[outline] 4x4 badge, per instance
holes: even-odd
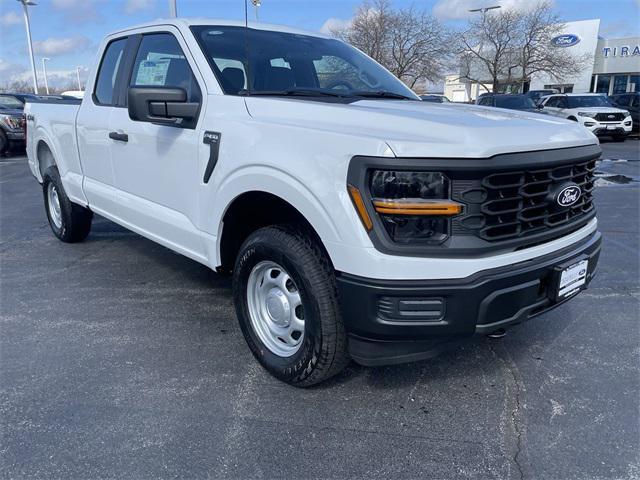
[[[221,133],[217,132],[209,131],[204,131],[203,143],[210,145],[210,153],[208,162],[204,173],[203,182],[207,184],[211,176],[218,160],[219,153],[219,149],[221,137]]]

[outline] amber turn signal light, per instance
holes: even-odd
[[[351,185],[347,185],[348,191],[353,203],[366,230],[368,231],[372,230],[373,226],[372,221],[367,211],[361,194],[359,190],[355,187]]]
[[[462,209],[462,205],[454,202],[446,201],[436,201],[408,202],[384,200],[374,200],[375,211],[381,214],[392,215],[430,216],[452,216],[461,213]]]

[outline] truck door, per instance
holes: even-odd
[[[140,86],[176,87],[186,90],[188,101],[200,104],[199,118],[187,126],[169,126],[130,120],[127,109],[117,109],[110,119],[110,129],[115,138],[111,145],[116,188],[120,201],[120,216],[131,228],[192,258],[203,259],[205,254],[201,232],[195,226],[198,209],[197,187],[201,181],[198,175],[198,151],[203,139],[200,126],[204,111],[204,82],[200,76],[179,32],[171,27],[165,27],[167,31],[142,34],[131,70],[128,86]]]
[[[94,84],[93,92],[87,92],[76,118],[78,146],[83,172],[83,190],[91,208],[98,213],[109,216],[117,216],[117,206],[114,193],[115,185],[111,157],[111,141],[109,137],[109,124],[111,115],[117,107],[117,89],[118,81],[122,74],[128,37],[113,39],[108,42],[103,54]]]

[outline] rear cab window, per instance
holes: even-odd
[[[106,106],[112,106],[116,104],[116,100],[114,96],[115,89],[118,72],[122,63],[125,48],[128,38],[127,37],[115,40],[108,44],[103,55],[97,77],[93,95],[95,103]]]

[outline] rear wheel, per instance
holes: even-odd
[[[43,190],[45,206],[48,219],[51,228],[55,236],[63,242],[71,243],[83,241],[87,237],[90,232],[93,214],[90,210],[74,203],[70,201],[65,192],[59,175],[57,167],[53,166],[47,169],[43,176]]]
[[[326,255],[311,236],[293,227],[283,226],[273,226],[260,229],[249,236],[242,246],[234,268],[233,283],[235,305],[241,329],[252,353],[265,369],[280,380],[296,386],[310,386],[323,381],[341,371],[349,361],[346,336],[338,302],[334,272]]]

